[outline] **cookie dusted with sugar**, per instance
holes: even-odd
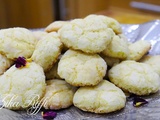
[[[113,84],[106,80],[102,80],[98,85],[94,86],[90,86],[80,87],[76,92],[74,96],[73,101],[74,106],[75,106],[84,111],[98,113],[107,113],[119,110],[125,107],[126,100],[126,96],[125,95],[121,89],[117,87]]]
[[[31,57],[33,61],[39,64],[43,68],[45,72],[50,70],[53,64],[57,61],[58,57],[61,53],[61,50],[63,46],[61,42],[57,33],[55,32],[51,32],[53,33],[49,33],[40,40],[39,40],[37,44],[34,52],[33,53],[32,57]]]
[[[120,59],[126,59],[129,54],[129,52],[128,43],[126,37],[122,34],[118,34],[120,35],[115,35],[110,43],[102,53],[107,56]]]
[[[3,107],[10,109],[16,110],[25,109],[34,105],[35,103],[40,102],[40,101],[43,96],[44,95],[46,86],[45,81],[45,76],[42,67],[37,64],[33,62],[27,62],[26,66],[25,66],[18,68],[16,68],[20,65],[14,65],[7,70],[4,74],[0,76],[0,84],[1,88],[0,91],[1,99],[3,103]],[[12,102],[13,103],[9,104],[11,100]],[[20,63],[21,63],[24,61],[22,60]]]
[[[144,63],[134,62],[136,61],[127,60],[129,61],[124,61],[119,64],[118,64],[114,66],[109,70],[108,74],[110,81],[114,83],[116,85],[124,90],[137,95],[148,95],[152,93],[156,93],[159,89],[160,85],[160,78],[158,74],[152,69],[152,67]]]
[[[114,34],[121,34],[122,32],[121,24],[115,19],[112,18],[107,16],[101,15],[92,14],[87,16],[84,18],[84,19],[88,21],[89,23],[91,19],[99,18],[99,19],[103,20],[104,23],[116,33]]]
[[[5,56],[1,54],[0,55],[0,75],[4,73],[13,63],[13,61],[9,59]]]
[[[147,41],[143,40],[139,40],[129,45],[129,52],[130,50],[128,57],[127,55],[127,60],[133,60],[137,61],[141,59],[150,49],[151,47],[151,43]]]
[[[99,53],[105,49],[107,45],[111,42],[111,40],[115,34],[111,28],[109,28],[105,21],[100,17],[96,16],[94,17],[92,17],[85,20],[86,19],[75,19],[71,21],[67,24],[61,27],[58,32],[60,36],[61,41],[63,42],[66,47],[71,48],[75,50],[80,50],[86,53]]]
[[[32,32],[25,28],[21,28],[15,27],[17,28],[13,28],[1,29],[0,32],[0,53],[4,54],[6,57],[13,60],[19,57],[20,56],[24,56],[26,58],[32,57],[31,56],[35,48],[36,42],[37,44],[37,40],[34,36]]]
[[[67,83],[66,81],[58,79],[50,79],[52,80],[47,80],[46,83],[47,83],[46,90],[45,94],[42,100],[46,103],[42,106],[46,109],[50,109],[57,110],[65,108],[67,108],[73,104],[73,97],[76,90],[76,87],[74,87]]]
[[[97,84],[101,81],[102,81],[104,76],[105,76],[107,68],[107,65],[105,61],[97,54],[86,54],[82,52],[79,51],[69,50],[62,56],[58,65],[58,74],[61,78],[65,79],[65,81],[74,86],[92,86]]]
[[[46,27],[45,30],[47,32],[57,32],[60,28],[70,22],[68,21],[55,21],[53,22]]]
[[[143,56],[143,57],[139,62],[145,63],[151,65],[152,69],[155,70],[160,76],[160,63],[159,65],[160,61],[160,55],[147,55]]]

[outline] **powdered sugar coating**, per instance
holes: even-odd
[[[148,65],[144,63],[134,62],[136,61],[127,60],[129,61],[124,61],[119,64],[118,64],[114,66],[109,70],[108,74],[110,81],[114,83],[116,85],[124,90],[129,91],[127,92],[133,93],[139,95],[146,95],[157,92],[159,90],[160,84],[160,78],[158,74]]]
[[[74,86],[90,86],[98,84],[102,80],[106,73],[107,67],[106,63],[100,56],[96,54],[92,55],[93,54],[87,54],[77,51],[72,50],[68,50],[62,57],[58,65],[58,74],[61,78],[65,79],[68,83]]]
[[[117,87],[113,84],[106,80],[102,80],[98,85],[94,86],[86,87],[88,86],[82,87],[80,87],[76,92],[73,99],[73,102],[75,106],[84,111],[92,112],[97,113],[107,113],[122,109],[124,106],[125,108],[126,97],[122,90],[121,89]]]

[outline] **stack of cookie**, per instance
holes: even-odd
[[[45,31],[34,31],[32,32],[23,28],[13,28],[0,30],[0,40],[2,43],[0,46],[0,52],[3,57],[0,62],[5,59],[5,65],[1,68],[2,70],[0,78],[0,86],[2,86],[0,91],[1,97],[7,104],[14,96],[18,97],[12,101],[20,104],[12,106],[8,106],[4,104],[4,106],[10,109],[25,109],[34,105],[31,98],[34,98],[38,102],[43,101],[42,104],[44,108],[57,110],[71,106],[72,104],[82,110],[85,111],[97,113],[107,113],[119,110],[125,107],[126,99],[124,92],[132,93],[138,95],[148,95],[156,92],[159,90],[160,82],[160,67],[157,61],[160,61],[160,56],[152,56],[144,55],[151,49],[151,45],[148,41],[140,40],[134,43],[130,43],[122,32],[121,25],[115,19],[101,15],[90,15],[82,19],[76,19],[69,21],[55,21],[46,27]],[[26,63],[28,64],[18,68],[12,64],[19,56],[23,56],[27,60],[28,58],[32,59]],[[32,96],[38,96],[38,98]]]

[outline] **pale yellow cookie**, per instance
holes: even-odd
[[[49,33],[45,36],[39,41],[38,42],[31,58],[33,58],[31,59],[37,63],[42,66],[45,72],[51,69],[52,65],[55,63],[58,58],[59,55],[61,54],[62,44],[57,33],[55,32],[51,32],[53,33]]]
[[[1,54],[0,55],[0,75],[4,73],[13,63],[13,61],[9,59],[5,56]]]
[[[98,85],[94,86],[86,87],[88,86],[82,87],[80,87],[76,92],[74,96],[73,101],[74,106],[75,106],[84,111],[98,113],[107,113],[119,110],[125,107],[126,97],[122,90],[121,89],[117,87],[113,84],[106,80],[102,80]]]
[[[44,101],[42,102],[46,104],[43,104],[43,107],[46,109],[52,109],[56,110],[64,108],[67,108],[73,104],[73,96],[76,90],[76,88],[68,84],[66,81],[58,79],[54,79],[50,80],[47,80],[46,84],[47,82],[46,90],[45,94],[42,100]]]
[[[28,65],[24,67],[20,68],[16,68],[15,65],[14,65],[7,70],[4,74],[0,76],[0,84],[1,88],[0,91],[1,99],[3,103],[3,106],[9,109],[17,110],[22,109],[24,109],[32,106],[38,102],[40,102],[40,101],[44,94],[46,85],[45,82],[45,78],[44,73],[42,67],[37,64],[33,62],[29,63],[28,64]]]
[[[141,59],[150,49],[151,47],[151,43],[147,41],[143,40],[140,40],[136,41],[136,42],[129,45],[129,50],[130,52],[127,58],[129,60],[133,60],[137,61]]]
[[[150,65],[151,65],[152,69],[155,70],[160,76],[160,55],[146,55],[139,61]]]
[[[106,22],[105,23],[109,28],[114,29],[112,30],[116,33],[114,34],[121,34],[122,33],[122,29],[120,24],[117,20],[107,16],[101,15],[92,14],[87,16],[85,18],[83,18],[89,22],[92,18],[93,19],[98,18],[102,20],[104,21],[102,22]]]
[[[62,57],[58,65],[58,74],[61,78],[65,79],[68,83],[74,86],[92,86],[97,84],[102,80],[106,73],[107,67],[106,63],[99,55],[95,54],[87,54],[77,51],[72,50],[68,50]]]
[[[137,95],[146,95],[157,92],[159,90],[160,84],[160,78],[158,74],[152,69],[152,67],[144,63],[140,63],[135,61],[127,60],[129,61],[124,61],[119,64],[118,64],[114,66],[109,70],[108,74],[110,81],[114,83],[116,85],[124,90],[129,91],[127,92],[133,93]]]
[[[53,22],[46,27],[45,30],[47,32],[57,32],[60,28],[70,22],[68,21],[55,21]]]
[[[114,33],[112,29],[110,28],[108,28],[107,24],[103,21],[104,20],[98,17],[96,17],[89,20],[79,19],[75,19],[70,22],[62,27],[63,28],[60,28],[58,32],[60,36],[61,41],[63,42],[66,47],[71,48],[75,50],[80,50],[86,53],[99,53],[105,49],[107,45],[111,42],[111,40],[114,35]]]
[[[34,36],[32,32],[25,28],[10,28],[6,29],[1,29],[0,32],[0,53],[5,54],[7,58],[12,59],[19,58],[17,57],[22,56],[26,58],[29,58],[32,54],[35,48],[36,42],[37,44],[37,40]]]
[[[120,34],[122,35],[115,35],[110,43],[110,44],[107,45],[106,49],[102,52],[104,55],[120,59],[126,59],[129,53],[128,43],[124,35]]]

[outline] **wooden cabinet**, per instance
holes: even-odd
[[[141,23],[146,22],[151,20],[160,19],[160,11],[158,12],[157,12],[152,9],[155,9],[158,5],[158,9],[160,9],[160,0],[0,0],[0,28],[15,27],[37,28],[40,28],[45,27],[49,24],[55,20],[57,20],[57,15],[60,16],[61,21],[62,20],[68,20],[76,18],[82,18],[90,14],[101,14],[106,15],[112,17],[116,19],[121,23]],[[139,7],[134,6],[139,4],[137,3],[146,3],[150,5],[156,5],[156,7],[149,7],[153,10],[147,10],[143,8],[147,6]],[[55,11],[55,8],[58,9],[58,11]],[[134,3],[137,2],[136,4]]]
[[[108,4],[107,0],[65,0],[66,8],[65,8],[67,12],[66,13],[65,19],[70,19],[82,17],[85,17],[86,15],[96,13],[98,11],[99,11],[103,10],[107,8]]]
[[[54,20],[54,11],[53,0],[0,0],[0,28],[15,27],[19,27],[34,28],[38,28],[45,27]]]

